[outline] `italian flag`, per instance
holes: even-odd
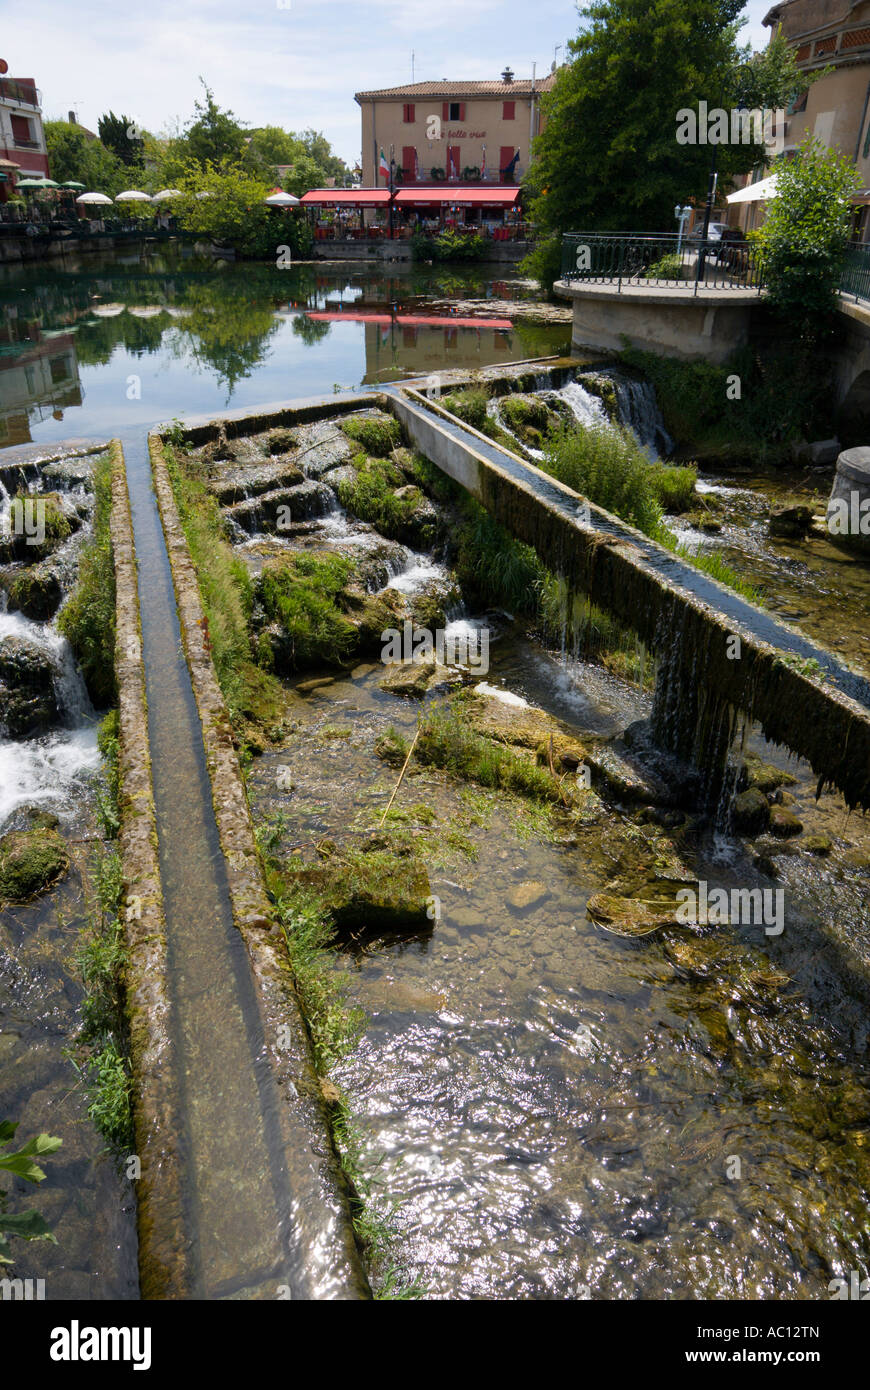
[[[388,184],[390,179],[390,167],[382,147],[380,150],[379,171],[379,175],[383,175]]]

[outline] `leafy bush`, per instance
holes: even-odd
[[[671,280],[680,280],[684,278],[681,257],[674,253],[664,255],[657,261],[651,264],[643,273],[644,278]]]
[[[777,164],[775,196],[768,202],[764,225],[751,236],[761,256],[768,296],[776,311],[788,319],[797,333],[811,339],[817,336],[820,322],[836,308],[839,283],[845,260],[852,212],[851,197],[862,182],[851,160],[807,135],[793,159]]]
[[[487,249],[486,239],[482,235],[464,233],[457,230],[448,229],[433,237],[417,231],[412,238],[412,253],[415,260],[429,260],[434,262],[455,261],[472,261],[484,259]]]
[[[561,428],[547,443],[542,468],[578,493],[650,535],[655,535],[661,525],[662,511],[653,482],[649,461],[632,434],[620,426],[595,427],[575,424]]]
[[[697,469],[694,465],[686,466],[677,466],[658,463],[649,465],[651,485],[660,504],[665,512],[678,513],[686,511],[693,503],[697,478]]]

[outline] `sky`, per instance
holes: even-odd
[[[354,92],[411,82],[413,51],[415,79],[495,79],[508,63],[519,77],[546,73],[579,27],[576,7],[567,0],[373,0],[148,0],[143,4],[123,4],[111,0],[27,0],[0,0],[0,58],[7,60],[10,76],[33,77],[42,92],[44,118],[65,118],[74,109],[81,123],[95,131],[100,114],[110,109],[157,133],[187,124],[204,77],[221,107],[231,109],[242,124],[323,129],[339,155],[352,164],[360,155],[360,112]],[[760,22],[773,0],[749,0],[742,40],[762,47],[769,35]]]

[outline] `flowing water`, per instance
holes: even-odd
[[[51,1225],[58,1244],[13,1242],[16,1277],[44,1279],[46,1299],[111,1299],[136,1297],[135,1198],[87,1113],[89,1099],[84,1082],[62,1050],[74,1045],[81,1019],[82,985],[74,953],[87,916],[84,886],[91,874],[92,854],[97,841],[92,780],[100,761],[97,745],[97,720],[71,649],[54,622],[36,622],[7,609],[5,588],[0,591],[0,643],[9,637],[51,664],[57,716],[39,732],[24,738],[10,738],[0,731],[0,832],[28,827],[27,809],[55,813],[72,861],[69,873],[54,889],[31,904],[0,908],[0,1068],[3,1078],[2,1117],[21,1123],[17,1138],[24,1142],[43,1130],[62,1138],[62,1149],[45,1161],[46,1181],[38,1191],[21,1181],[12,1185],[12,1211],[35,1206]],[[58,489],[69,506],[81,506],[88,496],[79,476],[89,465],[69,459],[76,480],[67,486],[56,475],[49,479],[29,454],[24,470],[31,490]],[[52,555],[52,565],[62,577],[65,596],[74,580],[78,552],[89,531],[88,524]],[[10,495],[5,483],[0,484],[0,536],[9,533]]]
[[[430,931],[345,943],[336,958],[369,1025],[339,1072],[364,1136],[363,1166],[384,1209],[396,1202],[394,1259],[434,1297],[647,1298],[825,1298],[828,1280],[868,1266],[867,1192],[870,1181],[870,836],[833,794],[814,802],[814,778],[799,764],[789,794],[807,830],[829,834],[833,852],[820,859],[795,842],[748,845],[684,821],[668,828],[604,802],[583,823],[547,822],[524,803],[412,766],[395,804],[410,820],[423,802],[437,817],[423,857],[442,913]],[[154,418],[266,401],[443,366],[451,342],[456,365],[480,365],[558,348],[529,333],[429,325],[435,337],[409,339],[396,312],[375,328],[351,317],[368,295],[393,304],[428,288],[409,278],[301,267],[297,279],[152,262],[52,274],[39,294],[43,326],[66,330],[73,363],[65,388],[2,406],[6,439],[60,437],[74,428],[128,432],[128,466],[148,603],[143,609],[156,785],[180,1021],[177,1052],[212,1082],[190,1096],[188,1145],[199,1153],[221,1126],[221,1073],[248,1074],[243,1011],[235,994],[234,937],[215,894],[217,852],[166,570],[139,436]],[[82,1092],[57,1054],[76,1017],[79,988],[55,956],[70,947],[82,912],[76,872],[42,907],[3,912],[0,960],[0,1057],[11,1064],[10,1114],[66,1138],[39,1198],[62,1244],[35,1248],[30,1273],[52,1272],[47,1297],[134,1297],[129,1201],[82,1116]],[[293,704],[297,733],[254,763],[249,786],[257,819],[282,814],[285,853],[379,818],[397,778],[374,751],[389,724],[412,735],[418,708],[380,689],[381,664],[365,663]],[[721,537],[695,536],[766,582],[770,606],[866,673],[866,570],[824,543],[772,545],[764,538],[760,480],[714,480],[728,509]],[[486,625],[494,633],[485,688],[550,712],[582,740],[604,741],[650,713],[650,696],[598,668],[545,649],[505,615],[467,612],[451,611],[455,625]],[[691,875],[717,885],[782,889],[784,932],[773,937],[756,925],[669,929],[629,941],[593,924],[586,903],[629,866],[670,862],[674,855]],[[58,638],[46,629],[38,635],[57,664],[67,724],[5,752],[1,826],[27,802],[85,818],[78,774],[93,766],[93,727]],[[328,545],[378,558],[380,586],[411,595],[448,578],[438,557],[391,545],[333,505],[302,534],[269,546]],[[268,1106],[254,1102],[231,1122],[241,1171],[252,1176],[227,1229],[244,1229],[249,1200],[269,1206]],[[620,416],[648,450],[668,451],[648,388],[614,377]],[[238,1294],[245,1284],[217,1247],[204,1250],[208,1290]],[[578,381],[557,393],[579,421],[604,423],[602,399]],[[192,1199],[217,1222],[235,1185],[233,1163]],[[254,569],[263,540],[255,515],[234,536]],[[0,296],[36,295],[35,275],[12,272]],[[196,850],[182,868],[165,853],[174,839]],[[784,756],[749,739],[765,759],[785,766]],[[131,310],[159,304],[166,314],[148,319]],[[140,377],[141,398],[127,395],[130,374]]]
[[[808,830],[830,832],[835,849],[822,861],[794,844],[766,843],[764,853],[677,816],[670,831],[616,803],[603,804],[581,824],[534,815],[528,803],[453,781],[412,763],[393,808],[418,827],[421,802],[436,818],[421,851],[441,912],[429,931],[371,934],[340,947],[336,964],[349,975],[349,998],[369,1016],[362,1040],[338,1071],[364,1136],[364,1172],[385,1212],[395,1202],[393,1259],[434,1298],[824,1298],[830,1279],[867,1266],[870,1238],[865,1214],[870,1168],[870,1068],[867,1006],[870,1001],[870,840],[860,817],[847,817],[836,795],[814,802],[814,780],[806,766],[794,765],[793,804]],[[279,827],[280,852],[291,855],[377,824],[397,777],[376,755],[377,740],[391,725],[412,736],[419,708],[380,689],[383,667],[369,661],[345,675],[314,671],[327,682],[292,706],[296,735],[255,762],[249,781],[255,815]],[[455,621],[492,629],[491,665],[480,688],[513,704],[547,710],[583,741],[604,741],[650,713],[650,696],[583,662],[563,660],[528,637],[507,615],[465,613]],[[585,911],[590,898],[637,864],[662,865],[675,860],[693,877],[726,888],[781,890],[783,931],[769,936],[761,925],[669,929],[630,941],[596,926]],[[288,546],[333,544],[365,553],[385,543],[337,507]],[[438,559],[409,553],[387,583],[408,595],[445,574]],[[245,540],[250,564],[258,548],[275,552],[275,538],[256,532]],[[750,738],[749,748],[785,767],[782,755]]]

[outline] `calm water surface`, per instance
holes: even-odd
[[[567,350],[567,329],[512,321],[503,304],[529,294],[509,267],[437,268],[405,266],[385,270],[360,264],[303,264],[284,270],[257,264],[232,264],[192,255],[192,248],[146,247],[142,250],[0,268],[0,446],[78,437],[130,436],[161,420],[358,387],[447,367],[478,368]],[[477,320],[445,311],[445,299],[491,298],[492,314]]]

